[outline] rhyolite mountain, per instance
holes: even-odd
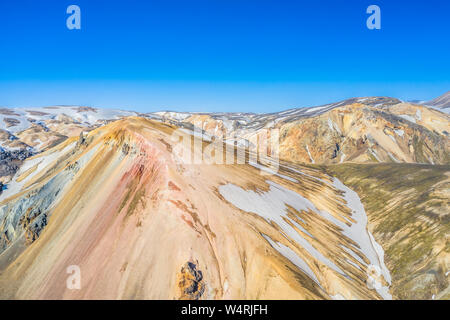
[[[85,107],[5,108],[0,110],[2,187],[0,198],[0,298],[9,299],[449,299],[450,223],[449,115],[434,108],[384,97],[368,97],[351,99],[319,107],[294,109],[270,114],[231,113],[183,113],[169,112],[141,113]],[[274,171],[263,161],[253,162],[245,151],[244,163],[208,164],[189,161],[182,155],[196,142],[204,148],[224,142],[233,148],[223,148],[224,156],[235,158],[255,133],[275,129],[280,132],[279,167]],[[67,268],[76,265],[81,270],[81,289],[74,290],[67,287]],[[175,132],[190,143],[182,144],[172,138]]]

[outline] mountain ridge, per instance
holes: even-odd
[[[252,145],[251,140],[257,135],[273,132],[280,136],[278,152],[278,157],[288,161],[322,164],[354,162],[360,163],[393,162],[446,164],[450,162],[450,145],[449,138],[450,116],[433,108],[415,104],[405,103],[397,99],[386,97],[366,97],[349,99],[334,103],[316,107],[291,109],[276,113],[261,114],[249,113],[193,113],[157,112],[145,114],[129,111],[98,109],[84,106],[58,106],[39,108],[0,109],[0,182],[6,184],[18,169],[25,158],[49,149],[65,140],[127,116],[141,116],[192,130],[198,130],[208,139],[213,137],[241,145]]]
[[[425,105],[434,107],[439,109],[443,111],[444,112],[449,113],[450,111],[450,91],[447,92],[443,94],[443,95],[432,100],[424,103]]]
[[[393,237],[373,219],[380,211],[373,211],[372,178],[382,186],[399,171],[390,165],[404,166],[408,164],[352,164],[358,168],[350,177],[346,175],[350,170],[325,169],[317,164],[302,164],[281,160],[277,172],[265,167],[264,162],[251,163],[247,152],[244,164],[194,164],[182,156],[194,144],[201,142],[203,149],[194,151],[193,157],[215,142],[201,139],[195,132],[172,124],[140,117],[127,117],[101,126],[72,137],[26,160],[0,195],[0,297],[6,299],[345,299],[431,298],[432,294],[445,298],[448,283],[444,275],[448,269],[448,252],[442,250],[440,237],[432,247],[440,253],[426,258],[430,267],[418,271],[416,266],[424,259],[423,248],[400,261],[396,258],[406,244],[385,240]],[[408,217],[399,225],[390,223],[389,216],[383,218],[383,225],[394,226],[399,234],[409,231],[412,225],[419,225],[430,234],[425,217],[436,212],[445,219],[449,213],[441,210],[442,203],[432,199],[426,205],[434,208],[428,214]],[[82,273],[82,290],[74,291],[66,287],[67,267],[78,266]],[[357,166],[388,166],[388,174],[381,178],[371,176],[372,171]],[[411,203],[409,196],[411,189],[400,189],[394,203]],[[432,228],[444,234],[449,227],[446,219]],[[376,198],[376,205],[394,192],[384,190]],[[440,195],[445,185],[437,185],[434,174],[431,187]],[[419,200],[429,190],[418,189],[413,196]],[[405,267],[414,269],[417,279],[404,274]],[[448,172],[448,167],[428,165],[422,171],[440,167],[442,172]],[[355,181],[362,173],[370,188]],[[409,183],[417,189],[421,180],[415,178]],[[411,237],[411,252],[415,252],[416,237]],[[178,138],[187,138],[190,143],[185,144],[174,138],[175,131]],[[426,272],[438,272],[434,281]],[[232,158],[237,156],[238,146],[234,146]],[[365,106],[355,106],[360,111]]]
[[[257,174],[258,168],[248,164],[233,166],[191,164],[173,156],[174,145],[170,137],[176,128],[146,119],[132,117],[95,129],[79,140],[71,138],[49,153],[58,155],[37,168],[34,164],[47,155],[39,155],[25,162],[25,170],[14,177],[16,188],[7,189],[1,196],[0,218],[6,231],[0,240],[3,249],[0,255],[2,297],[17,298],[182,298],[186,293],[188,298],[193,298],[181,285],[197,270],[201,270],[204,292],[194,292],[199,298],[268,298],[329,299],[333,297],[381,299],[388,298],[389,274],[384,272],[381,278],[373,279],[376,289],[367,286],[366,270],[372,263],[381,270],[385,270],[366,228],[363,208],[357,208],[352,215],[352,202],[344,197],[349,190],[331,178],[314,169],[281,167],[279,173],[269,176]],[[65,268],[73,264],[79,265],[85,278],[90,279],[79,293],[65,289]],[[269,215],[255,200],[263,194],[274,200]],[[254,207],[242,207],[241,199],[255,198]],[[43,277],[33,277],[42,267],[47,270]],[[146,278],[147,272],[158,274],[158,278]],[[161,258],[163,252],[170,253],[170,257]],[[100,271],[96,264],[100,261],[104,267]],[[332,240],[328,246],[323,245],[327,238]],[[362,228],[357,234],[352,228]],[[298,179],[302,184],[292,183]]]

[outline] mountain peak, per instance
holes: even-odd
[[[450,90],[442,95],[432,100],[425,103],[425,105],[431,106],[442,110],[447,113],[450,112]]]

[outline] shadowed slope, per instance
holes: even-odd
[[[449,283],[450,257],[450,166],[440,166],[409,164],[390,164],[368,165],[346,164],[344,165],[327,167],[328,171],[333,173],[346,184],[358,192],[366,208],[369,219],[375,237],[385,249],[386,255],[386,264],[391,271],[393,280],[392,291],[395,296],[402,299],[450,299]]]

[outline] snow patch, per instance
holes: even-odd
[[[326,106],[318,107],[308,108],[303,112],[306,113],[310,113],[314,112],[314,113],[321,110],[326,108],[330,106],[328,105],[324,105]]]
[[[299,212],[311,210],[319,212],[311,202],[297,193],[271,181],[266,180],[270,187],[269,192],[256,192],[252,190],[247,191],[235,185],[231,184],[223,185],[219,187],[220,194],[229,202],[241,210],[257,214],[263,218],[269,223],[274,222],[280,227],[284,235],[288,239],[292,239],[309,253],[314,258],[345,277],[345,273],[335,264],[321,253],[292,226],[293,225],[301,230],[305,229],[289,217],[286,205],[291,206]]]
[[[392,153],[388,152],[389,157],[395,162],[397,163],[401,163],[400,162],[397,158],[396,159]]]
[[[375,158],[378,162],[382,162],[381,161],[378,156],[375,150],[371,149],[369,149],[369,151]]]
[[[45,169],[55,161],[61,156],[73,148],[76,144],[76,141],[67,146],[62,150],[53,152],[49,154],[45,154],[25,161],[23,165],[15,175],[12,180],[7,186],[7,190],[4,190],[0,196],[0,201],[2,201],[22,191],[23,186],[34,177],[38,173]],[[28,170],[34,167],[34,165],[38,167],[32,172],[24,179],[20,181],[16,181],[20,176]]]
[[[389,285],[391,284],[391,277],[389,271],[385,265],[384,260],[384,252],[382,247],[377,243],[372,235],[367,228],[368,219],[363,206],[357,194],[352,190],[345,186],[342,182],[335,178],[333,184],[337,189],[344,192],[343,199],[347,202],[347,206],[352,210],[352,217],[356,222],[349,227],[346,225],[343,226],[343,233],[353,239],[360,246],[362,253],[369,259],[371,266],[381,269],[381,274]],[[389,286],[382,286],[381,283],[376,283],[378,284],[375,288],[378,293],[385,299],[392,299],[392,297],[389,293]]]
[[[320,283],[313,271],[310,268],[308,264],[293,251],[293,250],[286,246],[278,242],[273,241],[271,238],[263,234],[263,236],[270,244],[270,245],[285,257],[311,278],[314,282],[320,286]]]
[[[306,145],[306,150],[310,159],[313,164],[315,163],[315,162],[310,152],[308,145]]]
[[[422,120],[422,116],[421,111],[419,108],[416,112],[416,116],[415,114],[416,119],[420,121]]]
[[[375,240],[367,228],[368,219],[363,206],[357,194],[337,179],[333,178],[332,186],[343,192],[343,199],[352,211],[352,218],[354,222],[349,225],[336,218],[326,211],[320,211],[307,199],[297,193],[271,181],[266,181],[269,185],[269,191],[265,192],[249,190],[247,191],[233,184],[219,186],[219,193],[229,202],[243,211],[252,212],[261,216],[267,221],[276,223],[281,229],[284,236],[295,241],[298,245],[302,247],[314,258],[342,275],[347,276],[335,263],[326,257],[307,240],[307,236],[312,237],[303,227],[288,217],[287,205],[292,207],[299,212],[311,210],[319,214],[342,230],[342,234],[354,241],[358,246],[344,249],[363,265],[367,265],[355,252],[359,252],[369,260],[371,266],[379,269],[386,282],[390,284],[391,280],[390,274],[384,263],[384,252],[382,248]],[[271,245],[311,277],[303,263],[296,259],[292,250],[272,241]],[[388,286],[383,286],[378,279],[371,279],[375,284],[374,289],[385,299],[391,299]],[[293,225],[303,232],[298,232]],[[350,263],[359,268],[354,262]]]
[[[413,117],[409,115],[398,115],[404,119],[409,121],[413,123],[416,123],[416,119]]]

